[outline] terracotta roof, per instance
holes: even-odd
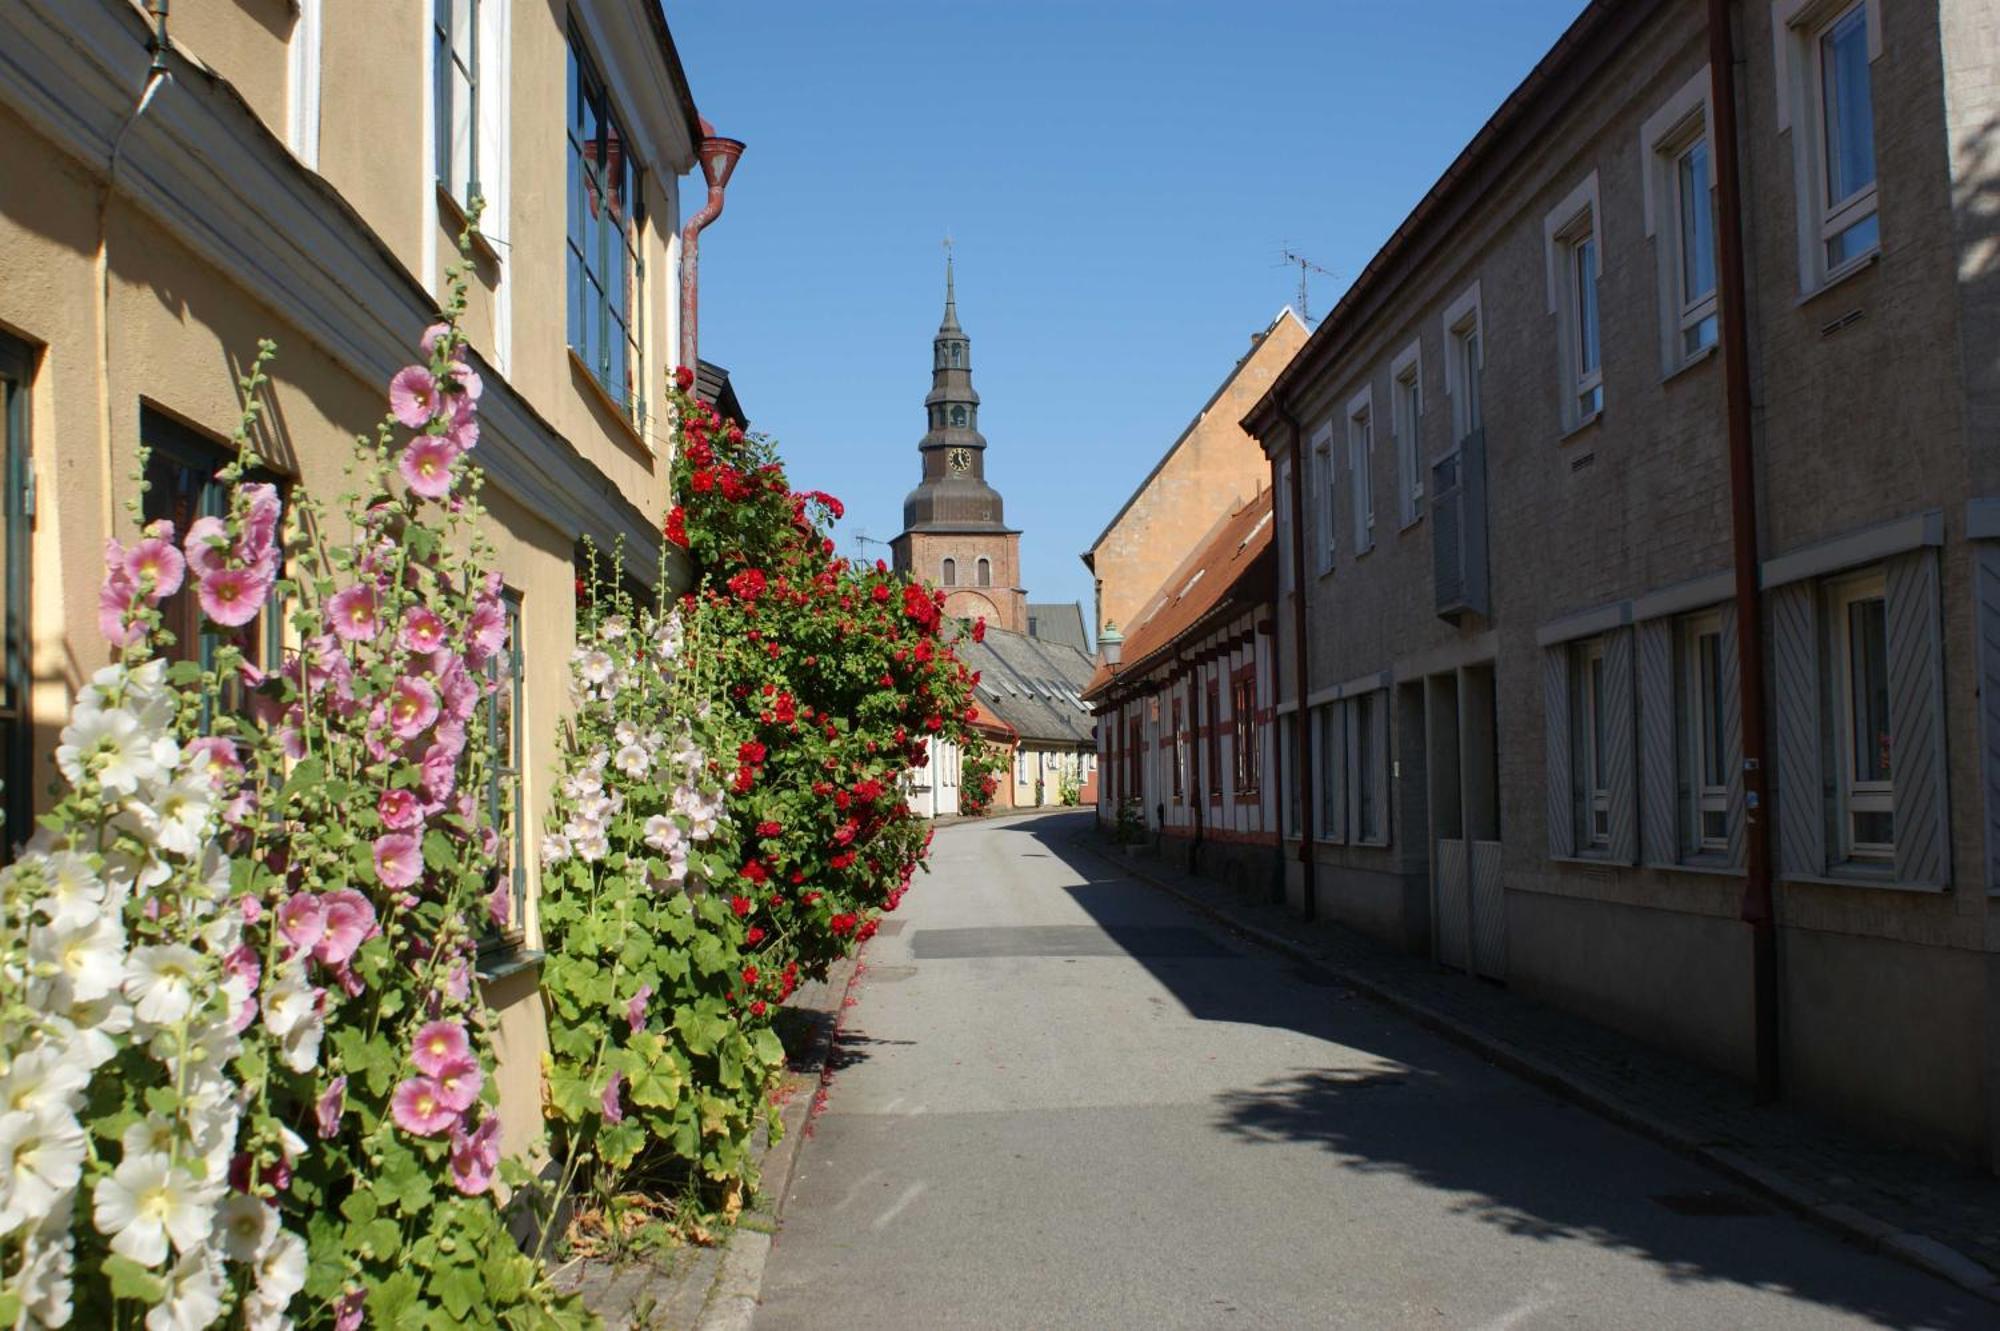
[[[1168,579],[1149,603],[1146,615],[1136,624],[1126,628],[1119,677],[1134,677],[1217,613],[1270,599],[1275,568],[1273,549],[1272,492],[1268,489],[1224,519],[1204,542]],[[1115,679],[1109,668],[1099,665],[1083,693],[1087,701],[1103,692]]]

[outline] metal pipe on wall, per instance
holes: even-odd
[[[1753,1036],[1758,1101],[1776,1100],[1780,1090],[1780,1028],[1771,840],[1769,825],[1765,655],[1762,622],[1748,349],[1743,207],[1739,161],[1734,42],[1728,0],[1708,0],[1708,27],[1713,146],[1717,191],[1717,247],[1721,333],[1730,478],[1737,650],[1741,687],[1742,754],[1746,829],[1746,879],[1739,915],[1752,931]]]
[[[1306,636],[1304,537],[1303,532],[1304,497],[1302,435],[1299,422],[1281,396],[1273,399],[1279,416],[1290,430],[1292,459],[1289,499],[1292,519],[1288,524],[1293,570],[1293,626],[1296,700],[1293,767],[1300,804],[1299,824],[1300,844],[1298,855],[1302,876],[1302,916],[1309,921],[1317,917],[1316,866],[1312,853],[1311,744],[1306,705],[1309,657]]]

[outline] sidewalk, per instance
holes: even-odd
[[[1074,846],[1170,893],[1255,941],[1330,972],[1348,984],[1515,1072],[1703,1162],[1869,1248],[1893,1254],[2000,1304],[2000,1179],[1906,1150],[1868,1142],[1787,1106],[1755,1108],[1745,1087],[1721,1075],[1499,988],[1383,947],[1337,925],[1304,923],[1278,905],[1248,902],[1235,892],[1148,856],[1128,858],[1091,833],[1076,836]]]

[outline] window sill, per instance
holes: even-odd
[[[1670,384],[1695,369],[1716,358],[1719,352],[1719,343],[1712,343],[1686,358],[1662,376],[1661,384]]]
[[[546,958],[543,950],[527,948],[518,942],[506,942],[495,947],[477,959],[475,975],[480,982],[489,984],[541,965]]]
[[[1420,512],[1400,523],[1398,531],[1399,536],[1406,535],[1424,523],[1425,514]]]
[[[575,376],[580,378],[597,401],[622,430],[628,442],[650,457],[658,456],[657,452],[632,420],[628,409],[617,402],[574,348],[569,346],[566,350]]]
[[[1585,865],[1596,868],[1615,868],[1628,869],[1634,867],[1630,862],[1614,858],[1608,852],[1601,854],[1552,855],[1545,857],[1551,862],[1563,864]]]
[[[1850,888],[1872,889],[1931,895],[1939,895],[1948,891],[1948,884],[1913,883],[1893,879],[1893,870],[1885,870],[1879,873],[1859,870],[1835,871],[1822,875],[1782,873],[1777,875],[1779,882]]]
[[[1369,545],[1356,551],[1354,558],[1358,561],[1372,553],[1375,547],[1372,540]]]
[[[1830,273],[1814,288],[1801,294],[1794,303],[1796,308],[1804,308],[1819,298],[1852,281],[1864,273],[1872,270],[1881,260],[1881,251],[1879,246],[1852,260],[1844,266]]]
[[[1747,871],[1743,866],[1734,866],[1722,861],[1657,862],[1647,860],[1642,867],[1652,870],[1724,878],[1741,879]]]
[[[476,258],[497,268],[502,264],[502,258],[494,242],[479,228],[473,227],[465,209],[444,182],[438,180],[435,185],[439,209],[439,223],[449,228],[454,235],[471,227],[470,245]]]
[[[1600,424],[1605,413],[1600,409],[1582,418],[1565,430],[1558,438],[1558,446],[1565,446]]]

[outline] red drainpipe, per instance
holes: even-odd
[[[1765,720],[1766,676],[1761,614],[1755,483],[1749,375],[1743,209],[1738,158],[1735,58],[1728,0],[1708,0],[1708,35],[1718,220],[1717,237],[1724,384],[1732,509],[1735,605],[1740,683],[1746,834],[1746,879],[1739,916],[1752,930],[1753,1033],[1758,1101],[1768,1103],[1780,1095],[1780,1027]]]
[[[722,215],[726,185],[746,145],[741,141],[718,136],[704,116],[701,120],[700,165],[708,189],[706,205],[682,228],[681,283],[681,339],[679,364],[693,370],[698,367],[698,238],[700,233]]]
[[[1309,921],[1317,916],[1316,865],[1313,855],[1313,798],[1311,756],[1312,745],[1305,702],[1308,686],[1309,651],[1307,641],[1304,543],[1305,539],[1303,457],[1300,425],[1280,396],[1275,402],[1279,415],[1291,432],[1292,467],[1289,494],[1292,517],[1290,524],[1293,571],[1293,626],[1296,710],[1293,773],[1300,799],[1300,846],[1298,854],[1302,875],[1302,916]],[[1283,809],[1280,804],[1281,828]]]

